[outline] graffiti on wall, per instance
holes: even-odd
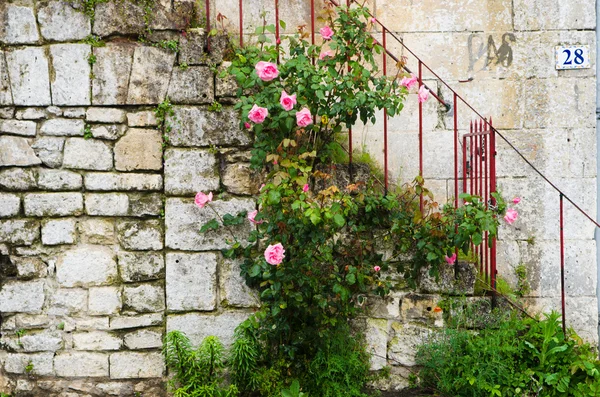
[[[469,62],[469,72],[476,72],[489,70],[494,67],[499,66],[506,68],[511,67],[513,60],[513,50],[511,46],[516,40],[514,33],[503,33],[501,40],[501,44],[498,46],[492,34],[488,35],[487,40],[480,34],[470,34],[468,40]]]

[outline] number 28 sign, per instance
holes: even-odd
[[[556,70],[569,69],[573,69],[590,68],[590,53],[588,45],[579,45],[577,46],[559,46],[555,47],[556,59]]]

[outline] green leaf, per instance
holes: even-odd
[[[344,217],[340,214],[339,213],[334,215],[333,219],[335,223],[338,227],[342,227],[345,225],[345,221]]]
[[[216,219],[212,219],[206,223],[200,228],[200,232],[203,233],[205,233],[212,230],[216,230],[219,229],[220,225],[218,221]]]
[[[347,274],[345,278],[349,285],[354,285],[356,281],[356,278],[355,274]]]
[[[285,30],[286,28],[286,23],[282,20],[280,20],[279,23],[281,27],[281,28]]]
[[[268,204],[272,205],[279,204],[279,203],[281,199],[281,195],[279,191],[275,190],[270,190],[268,194]]]

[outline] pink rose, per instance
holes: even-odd
[[[319,56],[319,60],[325,60],[323,59],[331,57],[333,56],[333,52],[328,50],[326,51],[322,51]]]
[[[246,129],[250,129],[251,127],[251,123],[250,125],[247,121],[246,123],[245,121],[244,126]]]
[[[418,99],[420,103],[426,102],[429,97],[430,92],[424,85],[420,87],[418,93]]]
[[[521,199],[520,197],[514,197],[512,201],[515,205],[520,203]]]
[[[207,195],[202,192],[198,192],[196,196],[195,197],[195,203],[199,208],[203,208],[206,204],[212,201],[213,195],[211,191],[208,195]]]
[[[450,265],[454,264],[456,260],[457,256],[455,252],[451,257],[445,256],[444,258],[446,262]]]
[[[259,191],[263,191],[262,190],[265,186],[264,182],[263,184],[261,184],[260,188],[259,186]]]
[[[272,265],[276,265],[280,264],[285,256],[285,251],[281,243],[278,243],[274,245],[269,245],[264,252],[264,256],[267,262]]]
[[[380,266],[374,266],[374,268],[373,268],[375,272],[379,272],[381,270]]]
[[[373,24],[377,23],[376,22],[376,18],[372,17],[371,19],[370,17],[370,22]]]
[[[258,210],[255,210],[249,213],[248,212],[247,218],[250,222],[256,225],[261,224],[265,222],[264,220],[256,221],[255,218],[257,216],[258,212]]]
[[[253,122],[259,124],[263,122],[268,115],[268,109],[260,107],[258,107],[255,103],[248,115],[248,118]]]
[[[508,224],[511,224],[515,222],[518,217],[518,214],[516,210],[512,209],[507,209],[504,219]]]
[[[303,192],[308,192],[309,188],[309,184],[305,184],[303,187]]]
[[[299,111],[296,113],[297,125],[300,127],[305,127],[311,124],[312,124],[312,116],[309,109],[307,108],[303,108],[303,109]]]
[[[259,78],[264,81],[270,81],[278,77],[279,72],[276,64],[269,62],[261,61],[256,64],[255,68],[257,72]]]
[[[322,36],[324,40],[330,40],[334,33],[332,29],[328,26],[324,26],[324,27],[320,29],[320,33]]]
[[[296,99],[296,95],[294,94],[290,96],[284,91],[283,90],[280,99],[280,103],[283,108],[287,111],[290,111],[294,106],[297,102]]]
[[[418,80],[416,76],[412,75],[410,76],[412,77],[405,77],[401,80],[400,84],[404,86],[409,90],[411,90],[414,85],[417,84]]]

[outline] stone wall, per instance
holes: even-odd
[[[194,206],[192,197],[198,190],[220,192],[214,203],[220,214],[253,208],[258,181],[249,172],[249,148],[253,138],[238,127],[238,117],[232,108],[235,85],[214,74],[221,68],[226,41],[213,36],[209,53],[203,30],[191,29],[196,12],[193,1],[155,0],[150,14],[134,0],[119,0],[96,4],[94,14],[85,11],[79,0],[14,0],[0,4],[0,338],[0,392],[71,397],[78,395],[164,396],[165,369],[159,351],[166,331],[177,329],[186,332],[195,344],[211,333],[230,343],[234,327],[256,309],[259,300],[243,283],[236,263],[223,259],[219,250],[227,246],[226,237],[217,233],[199,234],[200,225],[212,216]],[[561,10],[549,0],[535,2],[544,12],[523,1],[475,1],[467,9],[446,1],[443,13],[436,2],[370,1],[380,20],[393,28],[478,108],[497,117],[498,125],[570,193],[580,192],[585,209],[593,211],[595,191],[594,69],[556,73],[551,67],[549,43],[590,43],[594,59],[593,6]],[[502,274],[511,275],[510,266],[527,262],[536,304],[554,304],[557,296],[555,197],[502,147],[498,151],[505,195],[520,194],[522,219],[513,230],[503,230],[501,257]],[[397,292],[384,301],[370,299],[371,317],[361,322],[367,332],[374,369],[392,365],[392,381],[378,387],[395,388],[406,386],[407,366],[414,365],[414,346],[436,327],[443,326],[442,313],[436,310],[442,288],[425,279],[418,290]],[[568,223],[569,321],[595,340],[595,262],[593,229]],[[444,199],[451,196],[447,149],[451,135],[449,117],[430,101],[425,105],[428,152],[438,160],[425,162],[428,182]],[[392,146],[394,175],[400,180],[414,177],[415,104],[412,95],[403,116],[390,121]],[[506,31],[512,33],[513,63],[482,68],[483,58],[469,65],[471,51],[491,36],[498,44]],[[281,1],[281,18],[288,22],[287,34],[310,19],[309,9],[303,0]],[[381,140],[377,125],[355,129],[357,142],[379,157]],[[236,32],[237,2],[219,1],[213,5],[212,19],[220,11],[228,17],[229,28]],[[245,5],[245,30],[249,35],[260,20],[260,11],[271,3]],[[443,278],[454,294],[472,293],[472,273],[464,269],[471,282],[468,287],[455,291],[452,272]],[[93,47],[89,35],[97,35],[106,45]],[[241,236],[252,226],[245,224],[236,231]],[[536,14],[535,22],[521,15],[525,12]],[[523,56],[535,53],[534,61],[526,63]],[[178,52],[166,48],[178,40]],[[535,233],[535,245],[525,241]]]
[[[213,232],[202,236],[198,230],[207,215],[192,203],[197,190],[221,192],[214,205],[222,213],[254,209],[255,181],[250,180],[249,157],[250,134],[238,128],[238,116],[231,106],[235,85],[214,75],[222,61],[224,38],[212,38],[213,53],[206,53],[205,35],[199,29],[181,33],[193,11],[191,2],[155,3],[151,23],[146,22],[140,7],[123,1],[97,4],[93,24],[77,1],[16,1],[0,4],[0,190],[0,391],[17,392],[21,395],[163,395],[165,370],[160,351],[166,330],[177,329],[187,332],[197,343],[203,335],[216,334],[228,342],[235,326],[257,306],[257,300],[240,278],[237,264],[223,259],[219,250],[226,246],[225,237]],[[154,112],[167,97],[171,99],[173,112],[164,125]],[[167,40],[179,40],[179,53],[163,48]],[[106,43],[96,48],[87,38],[93,33]],[[223,104],[220,111],[208,110],[217,101]],[[238,229],[240,236],[251,227],[246,225]],[[145,33],[145,43],[138,41],[139,33]]]

